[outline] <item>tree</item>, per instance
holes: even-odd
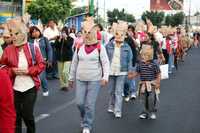
[[[147,11],[143,13],[141,19],[142,17],[142,19],[145,23],[147,18],[148,19],[153,23],[153,25],[160,27],[164,19],[164,15],[165,17],[164,12],[151,11]]]
[[[174,25],[171,26],[177,26],[183,24],[185,16],[186,15],[182,12],[181,12],[174,14],[173,21],[174,19]]]
[[[60,21],[58,20],[64,21],[69,14],[72,7],[71,0],[35,0],[28,6],[27,10],[30,15],[31,15],[32,19],[42,19],[40,20],[44,23],[46,23],[50,20]]]
[[[184,18],[185,18],[185,14],[183,12],[179,12],[179,13],[168,15],[166,16],[165,20],[165,24],[169,26],[174,26],[172,27],[178,26],[182,24],[183,24]]]
[[[199,16],[200,14],[200,12],[198,11],[193,15],[195,16]]]
[[[111,25],[113,22],[117,22],[117,20],[121,20],[133,23],[134,22],[136,21],[134,16],[131,14],[125,12],[125,9],[123,9],[120,11],[117,9],[113,9],[113,11],[109,11],[107,12],[108,20],[108,21]]]
[[[165,18],[165,25],[169,26],[172,25],[173,21],[172,23],[173,19],[171,14],[170,16],[169,13]]]

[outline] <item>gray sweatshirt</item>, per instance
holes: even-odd
[[[99,53],[98,49],[96,49],[89,54],[88,55],[85,51],[85,45],[84,45],[82,46],[81,46],[78,52],[78,56],[77,54],[77,50],[75,51],[72,62],[70,70],[69,80],[72,81],[78,80],[83,81],[98,81],[103,79],[108,81],[110,65],[109,64],[109,60],[104,46],[101,46],[100,55],[100,60],[99,57]],[[102,74],[103,72],[103,76],[102,78]],[[76,76],[76,80],[75,78]]]

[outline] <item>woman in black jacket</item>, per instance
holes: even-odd
[[[60,81],[60,86],[61,90],[63,90],[67,91],[68,89],[68,80],[69,70],[71,63],[73,55],[73,51],[72,46],[73,48],[74,39],[69,36],[68,29],[69,28],[65,27],[62,29],[62,33],[61,36],[58,37],[55,43],[56,50],[56,54],[58,62],[58,69]]]

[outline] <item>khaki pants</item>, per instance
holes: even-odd
[[[69,71],[71,63],[71,62],[68,61],[64,62],[59,62],[58,60],[58,70],[60,82],[60,86],[61,88],[64,87],[68,87],[68,81],[69,75]]]

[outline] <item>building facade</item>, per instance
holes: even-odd
[[[27,5],[32,1],[34,0],[1,0],[0,3],[0,23],[4,23],[7,20],[17,16],[22,16],[24,13]]]

